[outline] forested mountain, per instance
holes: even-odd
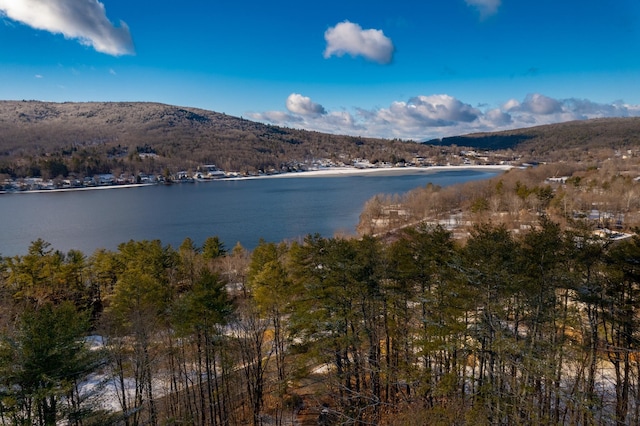
[[[228,172],[248,173],[293,170],[319,159],[327,159],[339,163],[351,164],[355,159],[366,159],[372,162],[409,162],[418,157],[430,159],[429,163],[456,164],[456,156],[463,147],[498,150],[507,155],[501,158],[535,161],[579,160],[596,155],[601,150],[626,150],[640,145],[640,118],[601,119],[571,122],[495,133],[466,135],[429,141],[421,144],[408,141],[377,139],[327,134],[267,125],[215,112],[194,108],[142,102],[119,102],[57,103],[34,101],[0,101],[0,174],[12,178],[29,177],[90,176],[101,173],[127,174],[148,173],[176,173],[182,170],[193,171],[203,164],[214,164]]]
[[[160,173],[167,169],[174,173],[180,170],[194,170],[202,164],[215,164],[223,170],[243,173],[271,169],[280,170],[317,159],[329,159],[348,162],[355,158],[366,158],[372,161],[396,161],[430,154],[433,148],[414,143],[325,134],[266,125],[212,111],[153,103],[55,103],[32,101],[1,101],[0,106],[0,172],[14,177],[37,176],[55,177],[59,174],[71,173],[88,176],[98,173],[139,172]]]
[[[490,133],[480,133],[430,140],[424,143],[430,145],[440,145],[444,146],[455,145],[480,149],[498,150],[511,149],[523,154],[534,154],[546,160],[556,160],[583,154],[589,150],[638,148],[640,144],[640,118],[612,118],[575,121],[506,131]]]

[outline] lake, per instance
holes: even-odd
[[[41,193],[0,194],[0,256],[26,255],[30,243],[39,238],[51,243],[52,248],[66,252],[71,249],[78,249],[89,255],[99,248],[115,250],[120,243],[132,240],[149,240],[158,239],[177,248],[187,236],[200,246],[208,236],[218,236],[229,250],[239,241],[246,249],[253,249],[261,239],[275,242],[299,238],[316,233],[329,238],[339,232],[354,234],[364,203],[378,193],[399,194],[430,183],[442,186],[493,177],[502,172],[491,170],[462,170],[449,171],[422,171],[389,175],[372,174],[325,177],[266,178],[217,181],[114,189]]]

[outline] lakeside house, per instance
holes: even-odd
[[[202,180],[216,179],[226,177],[226,173],[215,165],[211,164],[209,165],[204,165],[199,167],[197,172],[193,176],[195,179]]]

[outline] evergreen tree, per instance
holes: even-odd
[[[55,426],[58,421],[65,420],[71,424],[80,424],[95,408],[88,405],[79,388],[82,381],[97,368],[99,361],[99,353],[90,351],[84,339],[89,328],[88,314],[78,311],[71,302],[64,302],[58,305],[47,303],[37,307],[29,307],[21,314],[14,332],[4,336],[0,344],[0,410],[0,417],[3,423]]]

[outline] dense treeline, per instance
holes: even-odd
[[[640,237],[613,243],[595,236],[589,229],[569,231],[543,217],[535,227],[516,236],[501,225],[477,224],[463,244],[444,228],[424,225],[404,229],[392,243],[368,236],[358,239],[307,237],[303,243],[262,243],[250,254],[239,246],[230,251],[214,236],[197,248],[189,238],[177,250],[158,241],[125,242],[114,252],[101,250],[88,257],[77,251],[62,254],[40,239],[32,244],[27,255],[2,259],[0,286],[0,423],[45,425],[290,424],[295,419],[312,424],[618,424],[640,424],[640,362],[637,347],[640,336]]]

